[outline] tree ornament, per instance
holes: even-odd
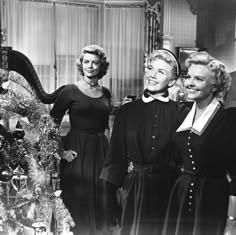
[[[180,102],[184,102],[186,97],[186,95],[182,89],[180,89],[177,93],[177,101]]]
[[[28,177],[27,174],[26,176],[24,170],[18,165],[13,172],[14,174],[11,180],[11,183],[14,189],[18,192],[20,191],[26,186]]]
[[[5,183],[8,182],[12,179],[14,173],[13,172],[12,168],[8,165],[6,164],[2,164],[4,165],[0,166],[0,181]]]
[[[32,226],[34,229],[34,234],[37,235],[46,235],[47,233],[46,225],[42,222],[36,222],[32,224]]]
[[[13,132],[13,136],[18,140],[20,140],[24,138],[25,134],[24,129],[23,131],[22,126],[18,120],[16,126],[16,127],[14,131]]]
[[[0,134],[0,151],[4,149],[3,148],[5,141],[5,137],[4,136]]]

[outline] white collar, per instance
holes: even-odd
[[[199,118],[198,120],[197,120],[193,123],[194,118],[196,109],[196,103],[195,101],[191,110],[188,114],[183,122],[179,127],[176,132],[187,131],[185,130],[190,130],[196,134],[200,136],[205,130],[217,111],[220,107],[220,105],[219,101],[215,98],[214,98]]]
[[[149,97],[144,97],[146,96],[142,95],[142,100],[144,103],[148,103],[154,100],[159,100],[163,102],[169,102],[169,97],[167,96],[168,97],[161,96],[155,97],[150,95]]]

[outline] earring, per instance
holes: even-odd
[[[212,86],[212,92],[215,92],[217,90],[217,86],[218,85],[214,84]]]

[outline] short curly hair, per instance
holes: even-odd
[[[231,83],[231,78],[230,74],[226,71],[226,66],[221,62],[213,57],[205,51],[201,51],[199,52],[195,52],[188,57],[185,62],[185,63],[188,69],[192,64],[197,64],[204,65],[209,68],[209,70],[215,73],[215,87],[216,89],[213,93],[214,97],[219,98],[223,98],[226,94],[230,87]]]
[[[91,54],[97,55],[100,59],[101,64],[99,73],[98,74],[98,79],[101,79],[106,74],[110,64],[107,60],[104,50],[100,46],[96,45],[88,45],[82,49],[81,54],[77,60],[76,63],[76,67],[77,65],[78,70],[82,76],[84,76],[83,67],[82,65],[84,54],[88,53]]]

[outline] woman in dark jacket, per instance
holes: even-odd
[[[106,181],[109,189],[108,194],[110,198],[110,219],[114,218],[117,207],[114,206],[116,202],[116,189],[120,187],[122,209],[120,229],[120,234],[140,235],[147,234],[157,234],[161,232],[169,195],[175,179],[175,172],[170,163],[171,160],[169,152],[170,148],[171,134],[174,129],[175,124],[180,111],[178,104],[168,98],[168,88],[173,86],[179,74],[179,65],[174,55],[169,50],[160,49],[150,54],[147,60],[145,71],[145,83],[146,89],[142,98],[129,103],[125,104],[120,107],[115,119],[110,145],[106,158],[103,170],[100,177]],[[128,173],[127,168],[132,161],[133,166],[132,170]],[[114,205],[111,204],[113,200]]]

